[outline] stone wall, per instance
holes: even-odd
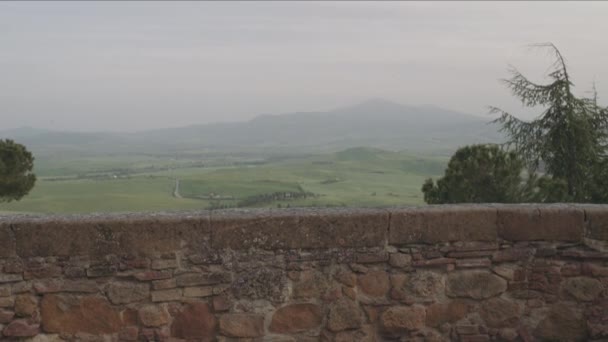
[[[204,212],[200,213],[70,217],[0,217],[0,340],[63,341],[486,341],[583,341],[608,339],[608,206],[487,206],[446,206],[376,210],[301,210]]]

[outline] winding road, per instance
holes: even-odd
[[[179,179],[176,178],[175,180],[175,184],[174,188],[173,195],[175,198],[182,198],[182,197],[179,192],[179,187],[180,183]]]

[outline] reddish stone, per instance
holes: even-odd
[[[0,324],[3,324],[8,323],[14,318],[15,314],[14,312],[5,310],[4,309],[0,309]]]
[[[173,289],[154,291],[151,292],[151,298],[152,302],[160,302],[173,301],[180,300],[182,296],[182,290],[183,289],[179,288],[177,289]]]
[[[136,269],[143,269],[148,268],[150,264],[150,260],[146,258],[134,258],[132,259],[124,260],[123,263],[125,265],[125,269],[135,268]]]
[[[426,310],[426,325],[430,327],[438,327],[445,323],[451,323],[459,320],[465,317],[470,312],[470,305],[461,300],[454,300],[444,304],[440,304],[438,303],[428,306]]]
[[[153,305],[148,305],[139,309],[138,313],[140,322],[147,327],[158,327],[169,323],[169,316],[167,312],[161,307]]]
[[[389,259],[389,263],[391,266],[399,268],[403,268],[411,265],[412,259],[411,255],[403,253],[391,253]]]
[[[462,324],[457,326],[456,327],[456,332],[461,335],[474,335],[479,334],[479,327],[476,325],[466,324]]]
[[[134,274],[134,276],[137,280],[142,281],[160,280],[167,279],[171,278],[172,275],[171,272],[161,271],[147,271],[143,272],[139,272]]]
[[[562,276],[567,277],[578,276],[582,273],[580,264],[567,264],[563,266],[562,265],[561,272],[560,270]]]
[[[358,285],[362,292],[367,295],[371,297],[385,297],[390,287],[388,274],[384,271],[371,271],[358,277]]]
[[[220,333],[226,336],[242,338],[254,338],[263,336],[264,332],[264,316],[260,315],[235,313],[236,314],[225,314],[221,316],[220,315],[219,324]]]
[[[212,302],[213,308],[215,312],[220,312],[227,311],[229,310],[231,306],[231,302],[224,296],[217,296],[212,299]]]
[[[144,284],[134,283],[120,282],[110,283],[110,284],[107,290],[108,297],[113,304],[124,304],[141,301],[147,299],[150,293],[149,288],[149,284],[143,283]]]
[[[120,340],[131,341],[135,341],[138,339],[139,331],[139,327],[135,326],[128,326],[124,328],[123,328],[119,334],[119,338]]]
[[[541,340],[562,341],[586,341],[588,336],[587,325],[583,316],[579,313],[564,304],[557,304],[552,306],[544,319],[540,321],[533,334]]]
[[[534,255],[535,251],[533,248],[510,248],[501,250],[494,253],[492,258],[493,262],[498,262],[519,261],[526,261],[530,259]]]
[[[475,258],[486,257],[490,256],[495,252],[491,250],[487,250],[485,251],[458,251],[450,252],[446,255],[450,258]]]
[[[383,263],[387,261],[388,261],[388,253],[384,252],[371,253],[367,252],[369,253],[357,253],[355,256],[355,261],[358,263],[366,264],[367,263]]]
[[[575,277],[571,278],[567,278],[562,284],[562,289],[576,299],[582,301],[592,301],[596,299],[604,289],[604,288],[599,280],[587,277]]]
[[[43,297],[41,304],[41,311],[42,325],[45,332],[72,334],[76,333],[105,334],[118,333],[122,326],[122,324],[119,313],[103,298],[90,296],[84,297],[78,297],[71,295],[60,295],[48,294]]]
[[[449,264],[455,263],[457,259],[451,258],[435,258],[437,259],[423,260],[413,261],[412,264],[415,267],[430,267],[443,266]]]
[[[322,309],[318,305],[305,303],[306,304],[292,304],[278,309],[273,315],[269,329],[271,332],[282,333],[295,333],[317,328],[321,324],[323,317]]]
[[[22,317],[27,316],[32,316],[36,311],[38,307],[38,303],[36,298],[30,295],[26,294],[22,294],[17,296],[16,296],[14,306],[15,314]]]
[[[13,273],[17,274],[18,273],[22,273],[24,269],[22,261],[18,259],[13,259],[7,261],[3,268],[3,272],[6,273]]]
[[[392,307],[383,312],[380,318],[380,323],[382,332],[388,335],[398,335],[423,328],[425,323],[426,313],[423,306],[415,305],[413,306],[404,306]]]
[[[589,263],[583,263],[581,269],[582,269],[582,273],[585,275],[596,277],[608,277],[608,267],[600,266],[595,264]]]
[[[521,315],[521,307],[516,302],[507,300],[500,298],[492,298],[482,303],[481,308],[481,316],[489,327],[496,328],[515,327],[517,324]]]
[[[22,281],[23,280],[23,276],[20,274],[4,274],[0,273],[0,283],[5,283]]]
[[[327,326],[328,329],[334,332],[350,329],[360,328],[362,322],[362,317],[361,312],[357,304],[354,302],[345,298],[342,298],[333,304],[330,309]]]
[[[176,282],[177,281],[173,278],[170,279],[160,280],[152,282],[152,286],[154,290],[158,290],[175,288],[177,286]]]
[[[0,297],[7,297],[11,295],[11,287],[8,285],[3,285],[5,286],[0,286]]]
[[[39,294],[54,293],[59,292],[62,290],[63,284],[63,280],[59,279],[50,279],[48,280],[36,281],[33,285],[35,291]]]
[[[561,253],[563,257],[568,257],[582,259],[595,259],[604,260],[608,259],[608,253],[606,252],[587,251],[575,250],[566,250]]]
[[[483,334],[478,334],[474,335],[465,335],[461,336],[459,341],[464,342],[485,342],[490,341],[490,339],[489,335]]]
[[[14,298],[12,297],[4,297],[0,298],[0,308],[9,307],[13,307],[14,305]]]
[[[180,312],[176,316],[171,326],[171,336],[186,339],[199,339],[203,341],[211,341],[215,338],[217,327],[217,321],[215,317],[211,312],[208,303],[195,302],[189,304]]]
[[[582,241],[585,226],[584,217],[584,213],[582,209],[574,208],[565,206],[549,207],[519,206],[521,207],[503,207],[498,209],[498,232],[500,237],[506,240],[517,241],[532,241],[536,240],[557,241]]]
[[[460,259],[456,261],[456,267],[459,268],[486,268],[490,267],[492,263],[489,259],[483,258],[485,259]]]
[[[317,271],[311,270],[307,271],[300,272],[299,281],[293,285],[293,298],[302,298],[306,299],[313,298],[319,298],[322,293],[326,290],[328,286],[328,282],[326,276]]]
[[[62,272],[62,268],[56,265],[48,264],[43,264],[36,267],[28,267],[24,272],[23,276],[25,280],[34,279],[48,278],[52,278],[61,276]]]
[[[152,269],[159,270],[164,269],[177,268],[178,264],[177,265],[177,260],[173,259],[161,259],[159,260],[153,260],[151,266]]]
[[[424,208],[396,210],[392,211],[390,219],[389,243],[395,245],[413,243],[437,243],[455,241],[497,241],[496,209],[488,207],[454,206],[441,206]]]
[[[211,285],[223,283],[228,283],[231,281],[231,277],[230,273],[220,272],[215,273],[188,273],[180,275],[176,277],[177,285],[180,286],[188,286],[207,285]]]
[[[475,299],[483,299],[493,297],[503,292],[507,289],[507,283],[503,278],[486,271],[464,271],[449,273],[447,283],[446,294],[451,297],[467,297]]]
[[[345,285],[350,287],[354,287],[356,284],[356,275],[349,271],[345,271],[343,270],[338,272],[335,276],[336,280]]]
[[[37,335],[40,331],[40,324],[33,323],[28,320],[24,319],[17,319],[19,320],[14,320],[5,327],[3,331],[3,335],[10,337],[29,337]]]

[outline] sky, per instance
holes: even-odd
[[[579,95],[587,95],[595,81],[602,103],[608,103],[608,46],[605,35],[608,30],[608,2],[311,2],[197,2],[160,1],[106,2],[29,2],[0,2],[0,130],[26,126],[57,130],[96,131],[131,131],[223,121],[243,121],[259,115],[307,111],[323,111],[364,101],[371,98],[381,98],[409,105],[433,105],[486,117],[488,105],[499,106],[525,119],[539,112],[523,109],[498,80],[509,76],[506,68],[512,64],[533,80],[541,83],[552,60],[546,52],[530,49],[529,44],[552,41],[566,57]]]

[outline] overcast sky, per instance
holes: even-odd
[[[506,68],[511,63],[538,82],[552,60],[544,53],[527,49],[527,44],[551,41],[559,47],[568,60],[579,95],[589,90],[595,79],[603,103],[608,102],[608,2],[207,2],[80,2],[0,2],[0,129],[28,126],[66,130],[118,130],[127,131],[221,121],[245,120],[263,114],[326,110],[363,101],[369,98],[384,98],[406,104],[432,104],[476,115],[485,115],[487,105],[501,106],[516,113],[524,113],[497,79],[508,76]]]

